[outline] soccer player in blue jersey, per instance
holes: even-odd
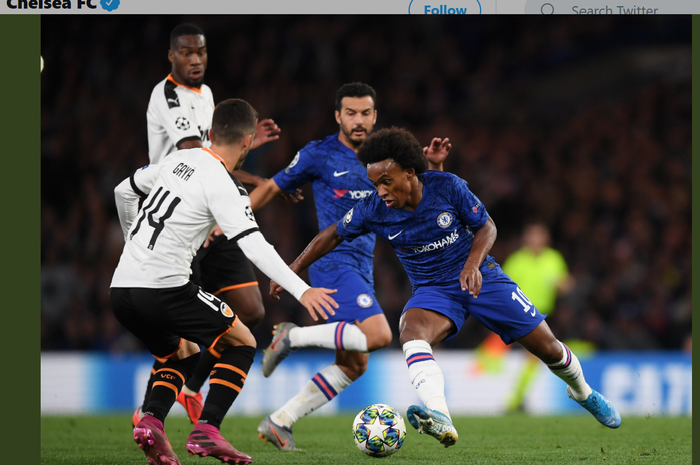
[[[309,271],[310,280],[315,286],[327,285],[339,291],[334,296],[340,307],[325,325],[302,327],[287,322],[276,325],[271,346],[264,351],[263,372],[266,377],[270,376],[278,364],[293,350],[304,347],[326,348],[336,351],[336,361],[315,375],[299,393],[261,423],[258,429],[260,437],[274,443],[280,450],[296,450],[292,435],[292,426],[298,420],[327,403],[366,371],[369,353],[391,343],[392,333],[386,318],[376,300],[373,287],[373,253],[375,238],[373,234],[369,234],[351,243],[343,244],[311,267]],[[364,166],[357,158],[357,150],[372,131],[378,114],[375,108],[376,93],[370,86],[362,83],[350,83],[343,86],[337,91],[335,116],[340,128],[340,132],[322,140],[311,142],[298,152],[288,167],[251,192],[250,196],[253,210],[257,210],[281,192],[293,192],[309,180],[312,184],[318,219],[319,231],[335,223],[360,199],[368,196],[375,191]],[[448,140],[434,139],[424,152],[434,169],[439,169],[451,146]]]
[[[569,348],[554,337],[542,315],[488,253],[496,238],[496,226],[477,197],[470,191],[466,182],[453,174],[427,170],[427,164],[417,140],[405,129],[392,128],[379,131],[365,141],[358,151],[358,159],[367,166],[367,175],[377,191],[359,201],[339,222],[322,230],[290,267],[298,272],[346,242],[352,242],[372,233],[389,240],[408,275],[414,291],[405,307],[400,322],[400,339],[406,359],[411,381],[424,406],[410,406],[406,416],[413,427],[436,438],[446,447],[456,444],[458,434],[452,423],[444,393],[444,380],[440,369],[432,354],[432,346],[455,335],[470,315],[499,335],[506,344],[517,341],[546,364],[552,372],[567,383],[567,395],[585,408],[603,425],[616,429],[622,423],[619,413],[609,401],[586,383],[579,361]],[[281,290],[273,281],[270,294],[275,295]]]

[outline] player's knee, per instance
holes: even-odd
[[[254,328],[264,319],[265,311],[262,301],[262,297],[257,287],[248,287],[239,289],[227,291],[221,296],[234,311],[241,321],[249,328]]]
[[[187,340],[183,339],[178,351],[169,359],[173,361],[182,360],[200,352],[200,348],[197,344]]]
[[[358,379],[366,372],[367,368],[367,359],[359,360],[348,361],[344,363],[341,367],[342,371],[353,381]]]
[[[218,340],[214,348],[219,353],[230,347],[239,346],[250,346],[254,348],[257,346],[256,341],[249,329],[245,324],[239,322],[227,333]]]
[[[540,350],[540,354],[536,355],[546,364],[549,365],[557,363],[563,358],[563,349],[560,343],[555,339],[553,341],[549,341],[541,346]]]
[[[265,314],[265,310],[262,304],[252,304],[248,306],[244,312],[240,312],[238,315],[241,321],[250,329],[254,328],[263,321]]]
[[[374,351],[386,347],[391,343],[393,335],[392,335],[391,329],[387,328],[375,334],[368,338],[367,343],[368,347],[368,351]]]
[[[406,343],[410,341],[417,340],[429,340],[425,333],[424,329],[419,326],[412,325],[411,323],[407,323],[401,326],[399,339],[402,346]]]

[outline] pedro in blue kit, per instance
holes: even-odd
[[[335,134],[322,140],[312,142],[299,151],[288,167],[275,175],[273,179],[280,189],[289,192],[293,191],[306,183],[311,182],[317,214],[318,228],[321,230],[338,221],[358,200],[368,196],[373,192],[374,188],[368,179],[365,167],[360,163],[355,152],[339,140],[339,134]],[[339,308],[334,316],[330,316],[328,321],[363,321],[373,315],[383,313],[374,295],[373,270],[373,251],[375,244],[375,234],[367,234],[354,242],[342,244],[335,250],[312,265],[309,270],[310,280],[315,283],[322,283],[329,288],[338,290]]]
[[[336,351],[335,362],[316,373],[301,391],[276,411],[262,421],[258,428],[259,436],[284,451],[297,450],[292,434],[292,426],[300,419],[332,400],[366,371],[370,352],[386,346],[391,342],[392,333],[386,318],[375,297],[373,278],[373,251],[375,244],[375,235],[369,232],[353,241],[342,244],[312,265],[309,270],[310,282],[338,291],[333,296],[339,306],[324,325],[300,327],[288,322],[279,323],[274,329],[272,342],[264,352],[262,363],[264,376],[269,377],[284,358],[296,349],[307,347],[323,348]],[[311,183],[316,207],[319,231],[336,224],[359,201],[373,194],[374,187],[368,178],[366,168],[357,158],[357,150],[372,131],[376,118],[375,102],[376,94],[370,86],[362,83],[351,83],[341,86],[336,96],[336,121],[339,125],[339,132],[322,140],[311,142],[298,152],[289,165],[250,194],[252,207],[255,211],[282,192],[294,192],[307,182]],[[450,147],[449,141],[435,138],[425,150],[425,156],[431,169],[440,169]]]
[[[413,294],[405,307],[399,324],[400,336],[411,381],[424,406],[409,406],[407,417],[413,428],[437,438],[446,448],[456,443],[458,434],[452,423],[444,392],[443,376],[432,352],[432,346],[456,334],[468,316],[472,316],[499,335],[506,344],[516,341],[544,362],[553,373],[566,382],[568,395],[607,427],[616,428],[622,423],[619,413],[609,401],[586,383],[579,361],[569,348],[554,337],[542,315],[488,253],[496,238],[496,227],[480,200],[470,191],[466,182],[453,174],[429,171],[420,146],[411,133],[403,129],[393,128],[379,131],[365,141],[358,151],[358,157],[366,166],[368,176],[377,191],[359,201],[338,223],[322,230],[290,267],[296,271],[309,265],[344,242],[351,242],[372,233],[389,241],[403,265],[413,286]]]

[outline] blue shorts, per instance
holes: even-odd
[[[509,344],[533,331],[547,316],[540,313],[515,283],[499,268],[489,277],[484,276],[481,291],[476,299],[467,291],[463,291],[457,279],[454,284],[439,286],[422,286],[416,289],[404,308],[403,312],[410,308],[420,308],[434,311],[447,317],[456,325],[456,331],[446,339],[454,337],[462,327],[469,314],[489,329],[500,336],[505,344]]]
[[[373,283],[356,270],[350,268],[337,270],[331,272],[319,270],[311,266],[309,270],[309,276],[312,286],[333,289],[337,289],[338,293],[331,295],[340,306],[335,311],[335,315],[329,316],[328,323],[339,321],[356,322],[361,322],[371,316],[384,313],[378,304],[374,292]]]

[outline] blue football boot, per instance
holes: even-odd
[[[586,400],[582,401],[576,400],[569,386],[567,386],[567,395],[588,411],[602,424],[610,428],[618,428],[621,424],[621,418],[620,414],[610,401],[601,394],[594,390],[593,390]]]
[[[458,434],[449,417],[437,411],[415,405],[411,405],[407,411],[407,417],[411,425],[421,434],[427,434],[435,438],[447,448],[455,444],[458,439]]]

